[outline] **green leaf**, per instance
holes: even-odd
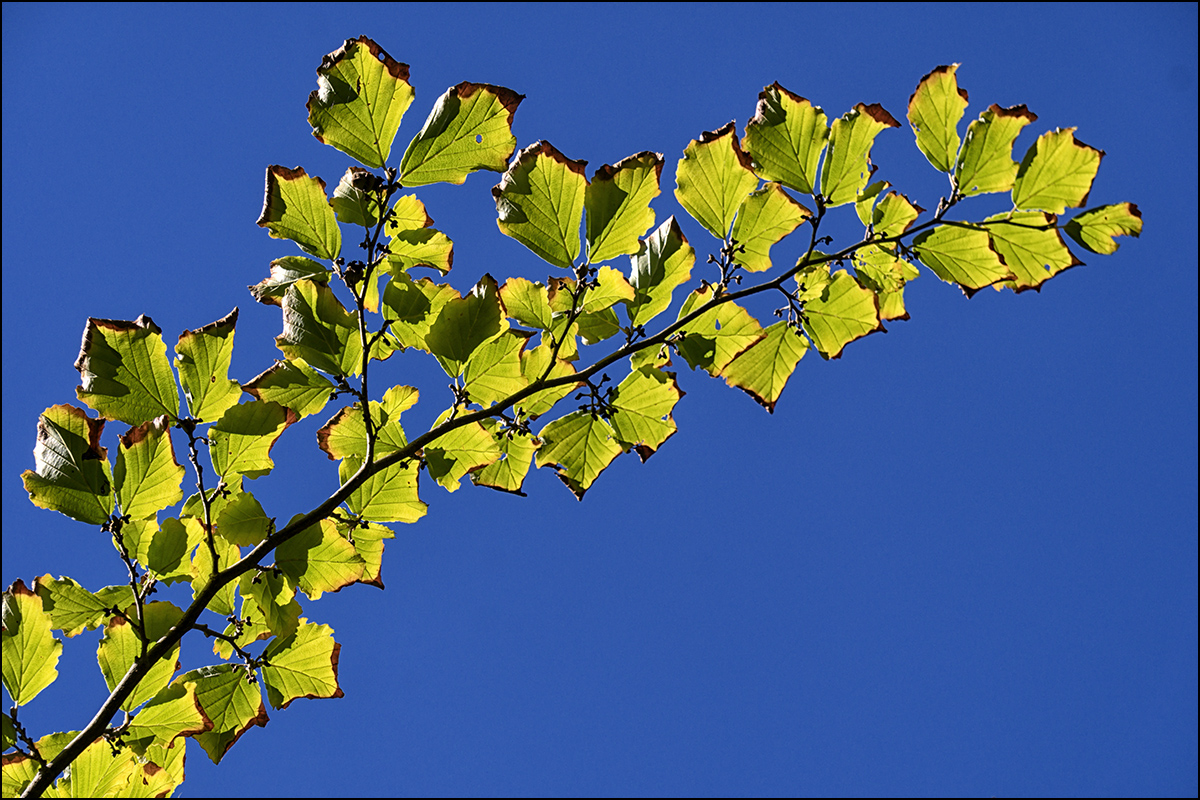
[[[599,263],[621,255],[631,255],[638,252],[640,239],[654,223],[655,214],[649,203],[660,194],[660,178],[664,162],[662,154],[646,151],[628,157],[613,165],[606,165],[597,170],[585,192],[587,256],[590,264]]]
[[[535,283],[519,276],[508,279],[500,289],[500,296],[507,315],[521,324],[526,326],[547,331],[553,327],[553,313],[549,302],[547,287],[540,283]]]
[[[1066,223],[1065,230],[1079,244],[1092,252],[1105,255],[1115,253],[1119,246],[1113,237],[1120,235],[1131,235],[1139,238],[1142,228],[1142,215],[1136,204],[1126,203],[1102,206],[1082,212]]]
[[[1038,118],[1024,104],[1004,109],[994,103],[970,124],[955,167],[954,184],[959,192],[966,196],[1011,190],[1019,167],[1011,158],[1013,143],[1023,128]]]
[[[91,744],[71,763],[70,770],[63,775],[45,796],[56,797],[94,797],[131,796],[130,783],[140,772],[136,754],[130,749],[115,752],[111,744],[103,739],[98,739]]]
[[[76,520],[95,525],[106,523],[114,508],[111,468],[107,458],[107,449],[98,444],[105,421],[90,418],[83,409],[66,404],[49,407],[39,418],[34,455],[36,469],[23,472],[22,480],[32,502],[39,507],[57,511]]]
[[[621,332],[620,322],[613,308],[609,307],[597,312],[590,313],[586,312],[580,315],[576,324],[576,329],[584,344],[590,346],[605,340]]]
[[[194,518],[182,520],[167,518],[160,526],[156,526],[151,536],[138,543],[137,560],[162,581],[169,584],[182,580],[192,580],[190,553],[205,537],[202,522]]]
[[[177,503],[184,499],[181,488],[184,470],[177,462],[169,432],[169,424],[165,415],[141,425],[121,436],[114,475],[117,502],[123,514],[136,520],[152,517],[159,511]]]
[[[968,297],[983,287],[1007,280],[1014,280],[1015,276],[994,248],[986,229],[959,223],[952,225],[940,225],[915,237],[912,244],[912,248],[921,262],[927,266],[944,281],[958,284]]]
[[[1020,210],[1039,209],[1060,215],[1066,208],[1085,204],[1104,152],[1078,141],[1074,136],[1075,127],[1044,133],[1028,150],[1018,170],[1012,191],[1013,205]]]
[[[451,493],[460,487],[460,481],[469,471],[491,464],[501,457],[501,452],[492,435],[478,423],[472,423],[455,429],[443,435],[424,448],[426,464],[430,476]]]
[[[382,314],[391,324],[390,330],[405,347],[412,347],[429,351],[426,339],[432,325],[437,319],[443,307],[450,301],[460,299],[459,293],[447,284],[435,284],[427,278],[415,280],[402,273],[394,276],[385,288],[382,300]]]
[[[255,478],[268,474],[274,465],[268,453],[278,437],[287,426],[299,419],[294,412],[273,402],[251,401],[230,408],[210,430],[208,437],[213,465],[217,473],[229,485],[237,474]]]
[[[276,550],[276,564],[292,582],[305,592],[313,600],[318,600],[323,592],[335,592],[346,586],[357,582],[363,571],[364,562],[349,542],[338,534],[333,520],[327,519],[311,526],[282,544]]]
[[[779,183],[767,183],[760,189],[749,194],[738,209],[732,232],[732,240],[746,249],[737,256],[737,263],[749,272],[759,272],[771,269],[770,248],[792,232],[812,214],[809,210],[789,196]]]
[[[873,227],[876,233],[889,237],[899,236],[908,230],[919,216],[925,209],[909,201],[905,195],[889,192],[874,208],[872,214]]]
[[[738,387],[749,394],[771,413],[796,365],[807,351],[808,341],[782,321],[765,329],[763,338],[745,350],[731,361],[721,372],[729,385]]]
[[[905,284],[919,275],[918,271],[910,264],[895,253],[891,246],[868,245],[855,251],[853,260],[856,276],[862,285],[878,295],[880,321],[908,318],[903,304],[902,291]]]
[[[671,415],[672,410],[684,393],[679,389],[674,373],[666,372],[650,367],[643,367],[632,372],[616,389],[611,404],[615,411],[609,420],[618,441],[626,452],[633,448],[644,463],[677,430],[676,425]]]
[[[358,582],[383,589],[384,585],[381,576],[381,566],[384,549],[384,539],[392,539],[396,535],[390,528],[374,523],[365,523],[368,527],[353,526],[338,522],[337,527],[339,534],[349,539],[358,554],[365,562],[362,576]]]
[[[179,396],[160,330],[149,316],[142,315],[135,322],[90,318],[84,332],[82,347],[74,366],[81,374],[83,384],[76,389],[77,397],[103,416],[136,426],[164,414],[173,420],[178,419]]]
[[[194,684],[175,683],[161,690],[138,712],[129,725],[128,738],[132,742],[139,742],[143,748],[152,742],[168,746],[178,737],[195,735],[212,729],[213,723],[205,714],[196,693]]]
[[[762,91],[759,95],[755,116],[747,123],[743,146],[753,159],[755,172],[764,179],[779,182],[788,187],[806,194],[814,193],[819,159],[829,136],[827,117],[821,108],[814,106],[806,99],[789,91],[776,82]]]
[[[129,670],[141,657],[141,642],[131,623],[120,617],[113,617],[106,625],[97,652],[97,659],[109,691],[113,690]],[[171,682],[171,678],[179,667],[178,658],[180,648],[177,643],[165,656],[153,665],[121,705],[122,710],[131,711],[154,696]],[[165,635],[182,617],[182,610],[170,602],[150,602],[143,606],[143,621],[147,641],[153,643]],[[133,608],[129,607],[124,611],[132,616]]]
[[[298,628],[301,606],[294,598],[295,592],[287,576],[276,576],[274,572],[265,571],[258,575],[246,573],[239,582],[239,590],[242,596],[242,618],[247,620],[257,629],[248,637],[245,624],[239,646],[244,648],[252,641],[277,636],[290,636]],[[229,647],[219,654],[226,658],[232,656],[233,648]],[[227,641],[218,644],[227,645]]]
[[[427,513],[427,505],[419,499],[419,462],[414,459],[390,466],[368,477],[346,502],[347,509],[361,518],[373,522],[395,522],[414,523]],[[359,470],[361,460],[350,455],[339,464],[339,478],[343,483]]]
[[[272,165],[267,168],[264,202],[257,225],[266,228],[272,238],[288,239],[294,242],[304,251],[318,258],[333,260],[340,254],[341,235],[333,209],[326,196],[326,184],[321,178],[308,176],[302,166],[291,169],[278,165]]]
[[[450,300],[444,304],[424,339],[428,349],[438,360],[447,374],[453,377],[462,374],[467,362],[478,347],[508,329],[508,323],[504,315],[496,282],[490,275],[485,274],[466,297]]]
[[[284,327],[282,334],[275,339],[276,345],[289,359],[302,358],[315,368],[334,375],[359,375],[362,365],[362,354],[356,315],[346,310],[328,285],[299,281],[288,288],[282,302]]]
[[[676,347],[692,369],[700,367],[715,377],[738,355],[765,336],[762,327],[745,309],[732,302],[725,302],[710,309],[684,326],[681,330],[683,337]],[[693,292],[685,301],[679,315],[680,320],[713,299],[714,287],[706,285]]]
[[[829,149],[822,168],[820,190],[829,208],[853,202],[867,185],[874,170],[870,160],[870,152],[876,136],[887,127],[900,127],[900,123],[878,104],[867,105],[860,103],[832,124],[829,142]]]
[[[327,284],[331,273],[325,266],[313,260],[299,256],[287,256],[271,262],[270,276],[259,283],[248,287],[258,302],[271,305],[282,306],[282,299],[291,285],[303,280],[308,280],[318,283]]]
[[[235,325],[238,317],[238,308],[216,322],[181,334],[175,349],[177,354],[176,364],[190,416],[201,421],[211,421],[220,417],[226,409],[236,404],[242,392],[240,385],[227,377],[231,361]]]
[[[576,371],[568,362],[561,358],[555,358],[552,367],[550,360],[552,349],[549,344],[542,344],[535,348],[523,351],[521,355],[523,376],[529,384],[544,378],[550,380],[571,374]],[[577,382],[537,392],[521,401],[517,405],[518,410],[530,418],[535,418],[549,411],[557,402],[580,386]]]
[[[690,278],[690,271],[695,261],[695,252],[685,237],[673,215],[663,223],[644,241],[637,255],[631,257],[630,283],[635,290],[634,299],[627,304],[631,325],[644,325],[670,306],[673,290]]]
[[[385,233],[391,238],[387,245],[389,251],[388,262],[391,272],[395,274],[420,266],[435,268],[444,276],[451,268],[453,263],[453,243],[446,235],[430,227],[434,223],[425,210],[424,204],[413,195],[403,195],[392,205],[395,216],[385,223]]]
[[[18,797],[37,774],[40,766],[33,759],[18,753],[4,755],[2,765],[2,778],[0,782],[3,797]]]
[[[243,386],[244,391],[261,401],[274,402],[295,412],[299,419],[319,412],[328,403],[334,384],[311,368],[302,358],[279,361]]]
[[[259,543],[275,530],[274,519],[268,517],[262,507],[252,494],[245,492],[237,495],[224,507],[216,519],[218,532],[222,538],[238,546],[251,546]]]
[[[957,128],[968,104],[968,93],[958,87],[956,75],[958,63],[938,67],[923,77],[909,100],[907,116],[916,134],[916,145],[935,168],[942,172],[950,173],[954,166],[960,143]]]
[[[593,314],[609,308],[619,302],[630,302],[636,299],[636,291],[618,270],[607,266],[602,266],[597,270],[594,280],[595,285],[588,289],[583,298],[582,309],[583,313]],[[576,283],[573,279],[560,279],[559,287],[574,290]]]
[[[341,410],[317,432],[318,446],[326,452],[330,460],[337,460],[352,456],[365,459],[367,451],[367,434],[360,404],[356,403]],[[411,387],[399,386],[388,390],[383,404],[371,401],[371,417],[376,433],[375,456],[381,456],[399,450],[406,446],[407,440],[399,419],[400,412],[391,413],[386,408],[389,395],[410,390],[415,398],[416,390]]]
[[[508,330],[499,337],[478,347],[468,360],[464,370],[464,387],[471,401],[485,407],[506,398],[527,386],[521,365],[521,353],[528,342],[528,335]]]
[[[716,131],[702,133],[699,139],[688,144],[677,166],[675,196],[688,213],[717,238],[723,240],[728,234],[736,212],[747,195],[758,187],[758,177],[753,173],[751,157],[741,150],[735,131],[735,123],[731,122]]]
[[[377,197],[374,191],[378,177],[362,167],[350,166],[339,182],[330,201],[338,222],[360,226],[364,228],[374,228],[377,223],[380,209]]]
[[[408,146],[401,163],[401,175],[405,186],[416,186],[439,182],[462,184],[469,173],[483,169],[502,173],[515,149],[516,140],[511,131],[513,116],[524,96],[500,86],[463,82],[446,91],[438,100],[421,130]]]
[[[536,456],[537,467],[553,466],[559,478],[580,500],[602,471],[623,451],[616,439],[616,433],[608,422],[584,411],[577,411],[548,423],[537,436],[543,443]]]
[[[53,637],[51,616],[44,608],[42,598],[27,587],[22,580],[17,580],[2,595],[2,670],[3,684],[14,704],[18,706],[27,704],[58,677],[57,665],[62,651],[62,641]]]
[[[133,602],[132,591],[129,586],[109,587],[104,595],[90,593],[74,580],[64,576],[54,580],[49,573],[36,579],[34,589],[42,601],[43,608],[50,616],[51,628],[61,630],[68,637],[74,637],[85,630],[91,630],[103,624],[108,615],[107,609],[115,605],[121,607]]]
[[[996,285],[997,290],[1007,287],[1019,292],[1031,289],[1040,290],[1041,284],[1065,270],[1082,264],[1067,247],[1056,224],[1056,215],[1035,211],[1030,212],[1017,211],[990,217],[985,221],[993,246],[1016,277],[1014,281],[1008,281]]]
[[[212,730],[191,737],[206,751],[213,763],[218,763],[231,746],[253,725],[265,726],[269,720],[257,682],[247,681],[247,671],[240,666],[221,664],[187,672],[177,678],[177,684],[195,685],[195,693],[205,714],[212,722]]]
[[[878,303],[874,292],[864,287],[845,271],[838,271],[831,276],[831,280],[820,297],[809,300],[804,305],[805,316],[804,329],[812,339],[818,351],[826,359],[839,358],[843,349],[848,343],[877,331],[886,331],[880,321]]]
[[[0,715],[0,725],[2,725],[2,736],[0,740],[4,752],[15,746],[17,742],[17,737],[16,728],[10,714],[6,712]],[[5,792],[4,797],[10,796]]]
[[[541,258],[555,266],[570,269],[580,254],[580,230],[587,182],[584,173],[587,161],[571,161],[548,142],[540,141],[520,151],[498,184],[492,190],[498,213],[498,226],[502,233],[520,242]]]
[[[880,180],[871,183],[860,192],[855,202],[856,212],[861,222],[865,225],[873,225],[873,210],[881,195],[892,185],[888,181]]]
[[[480,423],[493,437],[500,451],[500,457],[489,465],[473,470],[471,474],[472,481],[477,485],[525,496],[521,489],[530,466],[532,457],[540,443],[538,439],[516,431],[502,432],[499,421],[493,418],[484,420]]]
[[[333,630],[329,626],[310,623],[305,620],[294,634],[285,638],[278,638],[266,648],[267,665],[263,667],[263,679],[266,686],[268,699],[274,709],[286,708],[293,700],[300,698],[319,699],[344,697],[337,680],[337,668],[340,645],[333,640]]]
[[[392,143],[405,112],[414,98],[414,92],[408,81],[409,65],[396,62],[377,44],[365,36],[346,40],[341,48],[325,56],[317,70],[318,90],[311,92],[307,107],[314,137],[320,142],[331,145],[369,167],[381,168],[386,165]]]

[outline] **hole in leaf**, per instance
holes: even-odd
[[[482,135],[477,134],[475,138],[477,143],[482,143]]]

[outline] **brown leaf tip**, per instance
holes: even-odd
[[[597,170],[593,177],[593,181],[611,181],[617,173],[623,169],[637,166],[654,168],[656,181],[660,181],[664,160],[663,154],[650,151],[643,151],[620,160],[614,165],[604,165]]]
[[[1026,124],[1034,122],[1038,119],[1037,115],[1028,109],[1026,105],[1022,104],[1007,108],[1003,108],[996,104],[992,104],[988,110],[996,117],[1001,117],[1022,118],[1026,120]]]
[[[461,100],[468,99],[477,92],[482,91],[492,94],[507,112],[507,123],[511,127],[513,117],[518,106],[525,98],[525,96],[505,87],[490,84],[465,81],[452,88]]]
[[[861,113],[869,116],[877,122],[888,127],[901,127],[900,123],[878,103],[868,105],[860,103],[855,106],[855,110]]]

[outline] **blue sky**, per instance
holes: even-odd
[[[677,213],[700,258],[716,245],[674,202],[673,168],[687,142],[736,118],[740,133],[762,87],[776,81],[838,116],[857,102],[879,102],[900,120],[915,83],[935,66],[958,61],[972,119],[990,104],[1026,104],[1040,117],[1016,143],[1020,153],[1043,131],[1076,125],[1078,139],[1107,152],[1088,204],[1136,201],[1145,219],[1144,235],[1049,282],[1040,294],[982,291],[970,300],[926,271],[905,293],[912,319],[850,346],[840,361],[803,360],[771,416],[744,394],[676,363],[685,397],[674,412],[680,431],[646,464],[620,457],[580,503],[546,470],[530,474],[524,499],[466,486],[453,495],[424,480],[429,515],[387,545],[383,591],[359,585],[305,606],[308,617],[336,629],[344,699],[298,702],[244,736],[218,767],[190,748],[183,795],[1115,795],[1197,794],[1197,499],[1196,6],[1176,5],[753,5],[3,6],[3,583],[65,573],[92,588],[120,582],[123,569],[101,533],[30,504],[17,476],[31,466],[37,415],[49,405],[75,401],[73,364],[86,317],[153,317],[168,340],[240,308],[232,375],[246,381],[273,363],[279,310],[254,303],[246,289],[293,247],[255,226],[267,164],[301,165],[333,186],[350,161],[310,136],[304,106],[322,55],[364,32],[410,68],[417,95],[396,140],[399,154],[443,89],[464,80],[501,84],[526,95],[513,127],[521,147],[543,138],[592,169],[646,149],[666,154],[658,220]],[[467,289],[484,273],[544,280],[548,267],[496,229],[491,173],[418,191],[439,227],[456,242],[452,285]],[[312,439],[331,409],[290,429],[273,449],[277,470],[252,488],[272,516],[311,508],[335,488],[336,471]],[[58,682],[21,713],[37,734],[83,726],[104,695],[92,633],[67,641]],[[873,154],[879,174],[928,209],[945,189],[904,128],[881,133]],[[434,363],[411,352],[386,363],[388,380],[420,386],[423,400],[405,419],[409,432],[431,422],[451,398]],[[186,640],[185,667],[211,662],[205,642]],[[835,235],[860,232],[847,207],[831,223]],[[1003,209],[1003,198],[964,206],[977,217]],[[776,250],[784,262],[802,247],[788,239]],[[751,310],[771,322],[769,302]]]

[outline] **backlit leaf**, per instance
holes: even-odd
[[[878,305],[875,293],[864,287],[845,271],[838,271],[831,276],[831,280],[821,297],[807,301],[804,308],[807,321],[803,324],[812,341],[824,359],[838,358],[846,344],[874,332],[885,330],[880,322]]]
[[[414,280],[404,273],[394,276],[385,288],[382,299],[382,313],[385,319],[391,322],[390,330],[405,347],[412,347],[428,351],[427,336],[443,307],[452,300],[460,299],[459,293],[447,284],[435,284],[427,278]]]
[[[690,272],[695,260],[695,253],[673,215],[658,227],[643,243],[638,253],[631,257],[630,282],[635,291],[635,298],[627,304],[631,325],[644,325],[670,306],[673,290],[690,278]]]
[[[462,82],[446,91],[438,100],[421,130],[408,146],[401,163],[401,176],[405,186],[416,186],[439,182],[462,184],[469,173],[480,169],[503,172],[515,149],[516,139],[511,132],[513,116],[524,96],[504,87],[466,82]]]
[[[553,466],[559,477],[580,500],[599,475],[622,451],[614,430],[608,422],[584,411],[577,411],[548,423],[537,436],[543,443],[536,456],[537,467]]]
[[[108,689],[112,691],[141,655],[141,643],[132,625],[122,617],[113,617],[106,626],[97,651],[97,659]],[[131,711],[154,696],[171,682],[171,678],[178,667],[179,644],[176,644],[164,657],[153,665],[122,704],[122,710]],[[151,602],[143,606],[143,623],[147,640],[152,643],[164,636],[182,617],[182,610],[170,602]],[[132,608],[126,608],[126,614],[131,613]]]
[[[137,560],[162,581],[169,584],[182,580],[192,580],[190,553],[205,537],[202,521],[194,518],[179,519],[169,518],[156,525],[148,541],[144,538],[138,543]]]
[[[768,183],[760,189],[749,194],[738,209],[732,232],[732,240],[745,249],[736,256],[736,262],[749,272],[759,272],[771,269],[770,248],[792,232],[806,219],[811,216],[811,212],[788,195],[779,183]]]
[[[275,552],[276,564],[292,582],[301,589],[313,600],[318,600],[323,592],[335,592],[346,586],[356,582],[362,575],[364,562],[349,542],[338,533],[333,520],[326,519],[313,525],[279,545]]]
[[[907,231],[925,209],[909,201],[905,195],[890,192],[882,198],[874,208],[872,214],[872,221],[875,232],[888,237],[898,236]]]
[[[870,160],[870,152],[876,136],[883,130],[890,127],[900,127],[900,123],[878,104],[867,105],[860,103],[832,124],[828,150],[821,173],[820,192],[825,197],[827,206],[832,207],[855,201],[860,193],[867,185],[874,170]]]
[[[1067,247],[1056,224],[1056,215],[1038,211],[1017,211],[990,217],[985,221],[994,247],[1017,278],[997,285],[997,289],[1007,287],[1019,292],[1029,289],[1039,290],[1042,283],[1069,268],[1082,264]]]
[[[283,430],[298,419],[296,413],[273,402],[251,401],[230,408],[210,430],[208,437],[213,466],[226,483],[232,483],[234,476],[243,475],[252,478],[260,477],[270,472],[274,465],[269,455],[270,449]]]
[[[148,740],[168,745],[180,736],[191,736],[212,729],[212,721],[205,716],[193,684],[176,683],[159,691],[137,714],[130,723],[128,736],[131,741]]]
[[[122,595],[114,601],[111,597],[103,597],[88,591],[75,581],[65,576],[55,579],[47,574],[36,578],[34,589],[41,599],[44,610],[50,615],[51,627],[62,631],[68,637],[74,637],[85,630],[91,630],[103,624],[108,615],[107,609],[115,605],[122,607],[133,602],[132,591],[128,586],[107,588],[120,591]]]
[[[459,481],[470,471],[490,464],[500,458],[501,452],[493,437],[478,423],[471,423],[452,430],[424,448],[427,469],[430,476],[450,492],[456,491],[460,485]]]
[[[337,50],[325,56],[317,70],[318,89],[312,92],[307,104],[308,118],[315,138],[344,152],[368,167],[383,168],[387,162],[391,146],[404,114],[414,98],[414,92],[408,81],[409,65],[396,62],[377,44],[365,36],[349,39]]]
[[[496,337],[509,326],[500,303],[498,288],[494,279],[486,273],[468,295],[459,299],[452,299],[444,304],[425,338],[428,349],[438,360],[447,374],[453,377],[461,374],[472,354],[480,345]]]
[[[216,553],[217,560],[215,565],[207,543],[197,546],[191,562],[193,600],[199,595],[216,574],[240,560],[241,556],[240,548],[221,537],[213,537],[213,549]],[[222,616],[234,614],[236,583],[229,583],[218,590],[208,605],[208,609]]]
[[[1066,208],[1085,204],[1104,152],[1079,142],[1074,136],[1075,127],[1044,133],[1028,150],[1018,170],[1012,191],[1013,205],[1019,209],[1039,209],[1060,215]]]
[[[183,498],[181,486],[184,474],[184,468],[177,462],[169,432],[167,417],[163,416],[132,429],[121,437],[114,474],[117,501],[124,515],[137,519],[152,517],[159,511],[180,502]]]
[[[524,496],[521,487],[530,467],[532,457],[541,441],[531,436],[519,432],[501,433],[499,421],[492,419],[482,420],[480,424],[493,435],[500,452],[500,458],[490,464],[472,471],[471,478],[476,485],[485,486],[499,490]]]
[[[486,407],[503,399],[524,388],[527,384],[521,368],[521,353],[528,341],[527,336],[508,329],[499,337],[478,347],[467,361],[463,375],[464,387],[472,401]]]
[[[277,346],[289,359],[302,358],[313,367],[334,375],[359,375],[362,367],[362,353],[356,316],[344,308],[329,286],[304,280],[290,286],[283,298],[283,331],[275,340]]]
[[[367,451],[367,434],[360,404],[356,403],[341,410],[317,432],[318,445],[333,461],[353,456],[365,458]],[[400,422],[400,411],[388,412],[389,398],[406,391],[416,392],[412,387],[398,386],[388,390],[383,403],[371,402],[371,416],[376,438],[374,454],[378,457],[402,449],[407,443],[406,435]]]
[[[260,401],[276,403],[293,411],[301,418],[317,413],[328,403],[334,384],[311,368],[302,358],[280,361],[242,386],[245,391]]]
[[[206,752],[214,763],[218,763],[231,746],[253,725],[266,726],[268,718],[258,684],[247,680],[246,670],[240,666],[221,664],[190,671],[179,676],[176,683],[195,686],[195,693],[205,714],[212,722],[212,729],[192,737]]]
[[[765,329],[763,338],[748,348],[730,362],[721,372],[729,385],[743,389],[771,413],[796,365],[808,349],[807,341],[786,323],[781,321]]]
[[[909,100],[908,109],[908,119],[916,134],[916,145],[938,171],[949,173],[954,167],[960,143],[957,126],[968,104],[968,93],[958,87],[956,75],[958,64],[938,66],[923,78]]]
[[[349,166],[339,182],[330,201],[331,206],[339,222],[360,226],[366,228],[374,228],[377,223],[380,209],[376,194],[373,190],[378,179],[372,172],[357,166]]]
[[[704,369],[711,375],[715,376],[739,354],[761,339],[764,334],[761,325],[743,308],[732,302],[725,302],[707,311],[684,326],[682,339],[676,347],[692,369],[699,367]],[[682,319],[712,299],[714,290],[711,286],[704,286],[688,295],[678,317]]]
[[[368,477],[359,489],[354,492],[345,503],[351,512],[368,521],[384,523],[389,522],[414,523],[426,514],[427,505],[418,498],[419,463],[415,460],[393,465]],[[339,479],[344,482],[358,470],[362,460],[355,457],[346,457],[339,466]]]
[[[107,457],[107,449],[99,444],[104,421],[88,417],[83,409],[64,404],[50,407],[39,417],[34,455],[35,469],[23,472],[22,480],[32,502],[39,507],[57,511],[79,521],[95,525],[103,524],[113,512],[114,504],[111,469]]]
[[[741,150],[735,130],[735,123],[731,122],[716,131],[702,133],[699,139],[688,144],[677,166],[675,196],[688,213],[717,238],[723,240],[728,234],[738,208],[748,194],[758,187],[758,177],[753,173],[751,157]]]
[[[659,184],[663,163],[663,155],[646,151],[626,158],[611,166],[606,165],[597,170],[585,192],[587,257],[589,263],[596,264],[621,255],[631,255],[639,250],[639,240],[654,223],[655,215],[649,204],[660,192]]]
[[[966,196],[995,192],[1010,191],[1019,168],[1011,156],[1014,141],[1024,127],[1038,118],[1023,105],[1006,108],[993,104],[970,124],[955,167],[954,181],[959,192]]]
[[[981,288],[1006,280],[1014,280],[1015,276],[994,248],[985,229],[959,223],[954,225],[940,225],[915,237],[912,246],[920,261],[927,266],[944,281],[958,284],[968,297]]]
[[[394,538],[394,532],[386,526],[374,523],[368,523],[366,528],[361,527],[361,523],[355,528],[338,522],[338,534],[349,537],[356,551],[364,561],[363,573],[358,582],[371,585],[383,589],[384,585],[381,576],[381,567],[384,548],[384,540]]]
[[[385,232],[391,239],[386,243],[389,250],[388,263],[393,274],[420,266],[435,268],[444,275],[451,269],[453,262],[453,243],[445,234],[430,227],[434,222],[425,210],[424,204],[413,195],[402,195],[393,205],[394,216],[385,225]]]
[[[1092,252],[1108,255],[1116,252],[1119,246],[1113,237],[1120,235],[1140,236],[1142,228],[1142,215],[1136,204],[1126,202],[1118,204],[1103,206],[1082,212],[1066,223],[1065,230],[1075,241]]]
[[[178,419],[179,395],[160,329],[148,316],[143,315],[134,321],[125,321],[89,318],[84,334],[81,350],[74,366],[81,373],[82,383],[76,391],[78,397],[106,418],[122,421],[130,425],[138,425],[164,414],[173,420]]]
[[[268,661],[262,672],[269,702],[276,709],[286,708],[295,698],[319,699],[343,697],[343,693],[338,685],[337,670],[340,645],[333,640],[333,629],[326,625],[318,625],[303,620],[296,632],[285,638],[276,638],[263,652]]]
[[[567,269],[571,268],[580,253],[580,230],[587,182],[583,172],[587,161],[574,161],[567,158],[548,142],[539,141],[519,153],[492,192],[497,208],[499,230],[521,243],[550,264]]]
[[[548,298],[547,287],[520,277],[512,277],[500,289],[500,297],[508,316],[525,326],[545,330],[550,329],[553,325],[551,309]]]
[[[234,333],[238,312],[237,308],[216,322],[181,334],[175,349],[177,354],[176,364],[187,405],[189,416],[208,423],[218,418],[228,408],[236,403],[243,390],[236,381],[227,378],[231,361]]]
[[[270,276],[259,283],[248,287],[258,302],[271,305],[281,306],[283,297],[290,286],[301,280],[310,280],[317,283],[327,284],[331,273],[328,268],[317,262],[302,256],[287,256],[271,262]]]
[[[544,377],[549,380],[572,374],[575,370],[568,362],[561,358],[556,358],[551,366],[551,348],[547,343],[534,348],[523,351],[521,355],[523,376],[528,383],[540,380]],[[576,389],[579,383],[570,383],[565,385],[537,392],[517,403],[517,408],[529,417],[534,418],[549,411],[558,401]]]
[[[260,503],[249,492],[243,492],[234,497],[222,510],[215,520],[220,537],[238,546],[251,546],[259,543],[274,531],[274,521],[267,516]]]
[[[752,157],[755,170],[761,178],[779,182],[802,193],[813,194],[816,183],[819,159],[829,136],[827,117],[821,108],[813,105],[806,99],[789,91],[776,82],[762,91],[759,95],[755,116],[748,121],[742,145]]]
[[[645,462],[676,430],[676,425],[670,413],[684,393],[679,388],[674,375],[648,366],[634,371],[619,384],[611,401],[615,412],[609,420],[618,441],[626,451],[632,447]]]
[[[267,229],[271,237],[292,240],[304,251],[318,258],[332,260],[340,253],[341,235],[334,212],[326,196],[326,184],[321,178],[308,176],[302,166],[291,169],[278,165],[273,165],[267,168],[264,202],[257,225]]]
[[[2,668],[3,684],[14,704],[18,706],[27,704],[58,677],[57,666],[62,650],[62,642],[51,634],[51,615],[44,609],[42,598],[27,587],[22,580],[17,580],[2,595]]]

